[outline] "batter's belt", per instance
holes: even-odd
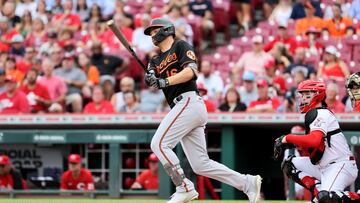
[[[171,110],[178,102],[179,102],[184,98],[191,96],[199,96],[199,93],[195,91],[187,91],[189,92],[185,92],[174,98],[173,102],[170,105]]]

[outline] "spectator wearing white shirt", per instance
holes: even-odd
[[[153,51],[155,47],[153,44],[151,37],[144,35],[144,29],[148,26],[149,26],[151,21],[151,17],[147,14],[143,14],[141,18],[141,27],[135,29],[133,33],[132,41],[134,46],[138,49],[146,53],[149,53]]]
[[[37,3],[35,1],[31,0],[23,0],[16,4],[15,15],[20,16],[22,16],[25,11],[26,10],[30,11],[30,12],[33,18],[34,17],[36,13]]]
[[[207,90],[208,90],[208,94],[207,95],[215,101],[219,102],[221,100],[224,87],[223,81],[221,77],[218,74],[214,73],[213,68],[210,62],[205,60],[201,62],[201,67],[197,82],[198,84],[203,83]]]

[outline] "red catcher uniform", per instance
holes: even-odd
[[[92,175],[90,171],[84,168],[82,168],[80,172],[80,174],[78,178],[76,180],[72,175],[72,171],[69,170],[64,173],[61,179],[61,189],[68,190],[95,190],[94,182],[93,179]]]
[[[91,102],[86,105],[84,109],[84,113],[98,113],[103,114],[110,113],[114,113],[114,109],[111,103],[107,101],[102,101],[99,108],[96,108],[96,106],[94,102]]]
[[[16,90],[15,95],[14,93],[13,97],[8,97],[7,93],[5,92],[1,94],[0,95],[0,101],[1,113],[29,113],[30,109],[28,101],[26,97],[25,93],[19,90]]]
[[[40,84],[36,84],[35,88],[32,90],[29,89],[27,85],[23,85],[20,89],[22,91],[27,95],[27,98],[30,106],[32,110],[41,111],[45,111],[47,110],[46,106],[40,104],[36,102],[35,97],[36,96],[46,100],[50,100],[50,96],[47,88]]]
[[[149,190],[157,190],[159,188],[158,183],[158,175],[154,174],[153,175],[149,169],[148,169],[146,170],[145,170],[137,177],[136,182],[140,183],[144,189]]]

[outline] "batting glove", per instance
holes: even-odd
[[[153,86],[157,85],[157,78],[156,78],[154,70],[151,70],[147,73],[146,73],[144,78],[145,80],[146,85],[149,86]]]
[[[160,78],[158,78],[157,81],[156,88],[161,89],[162,89],[169,86],[169,82],[167,78],[166,79]]]

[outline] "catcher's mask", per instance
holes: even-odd
[[[307,113],[310,109],[314,108],[317,104],[321,103],[325,103],[326,94],[325,91],[326,90],[325,83],[320,81],[306,80],[305,80],[298,85],[297,95],[300,102],[299,101],[299,106],[301,113]]]
[[[360,113],[360,71],[349,76],[346,81],[346,86],[349,97],[351,99],[352,105],[355,111],[359,111]]]
[[[144,30],[144,34],[150,36],[150,34],[153,29],[160,28],[158,32],[154,35],[152,37],[153,42],[156,46],[157,45],[165,39],[166,37],[171,36],[175,37],[175,28],[173,23],[163,18],[155,18],[157,19],[153,19],[148,27]]]

